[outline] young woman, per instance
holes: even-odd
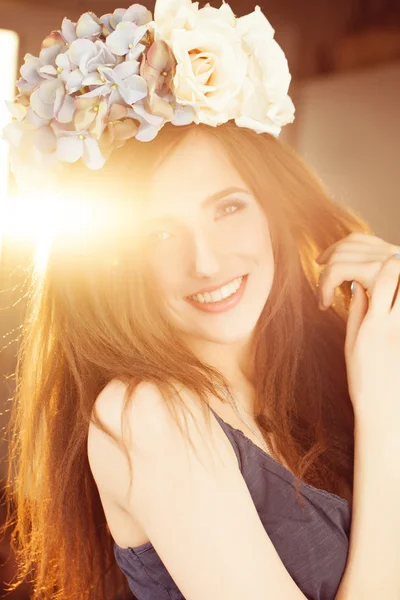
[[[396,295],[400,272],[399,247],[376,238],[360,218],[329,198],[318,180],[290,148],[276,139],[281,126],[293,118],[284,61],[260,10],[237,20],[226,4],[219,10],[185,3],[157,3],[154,22],[139,5],[98,19],[91,12],[48,37],[35,64],[28,56],[8,136],[14,144],[13,165],[17,176],[40,173],[56,184],[55,203],[63,196],[89,214],[87,226],[54,238],[44,272],[34,278],[20,355],[10,443],[9,507],[14,510],[14,541],[20,561],[20,580],[32,577],[35,598],[125,598],[132,591],[138,600],[225,600],[399,598],[400,580],[397,564],[400,549],[399,410],[400,300]],[[238,69],[226,75],[231,60]],[[358,281],[351,300],[350,282]]]

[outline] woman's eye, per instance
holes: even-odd
[[[158,230],[160,231],[154,231],[151,235],[151,237],[153,237],[158,241],[163,241],[170,238],[169,237],[173,234],[170,234],[169,232],[162,230]]]
[[[236,212],[246,205],[245,204],[244,202],[239,200],[234,200],[236,201],[231,201],[221,207],[222,215],[223,216],[231,214]]]

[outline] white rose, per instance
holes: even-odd
[[[162,0],[162,11],[155,12],[156,31],[165,39],[171,48],[177,62],[176,73],[173,81],[174,93],[179,104],[192,106],[196,112],[195,122],[216,126],[238,116],[239,104],[244,81],[246,77],[248,58],[242,46],[242,41],[235,28],[236,18],[228,4],[224,3],[219,9],[207,6],[199,10],[193,9],[193,5],[172,0],[169,9],[165,6],[169,0]],[[171,18],[174,19],[173,8],[179,6],[180,22],[184,21],[184,27],[177,27],[175,20],[171,29]]]
[[[288,123],[293,122],[295,109],[288,93],[291,78],[286,57],[283,51],[274,39],[274,30],[258,6],[257,6],[254,12],[241,18],[237,19],[236,29],[242,39],[244,48],[248,56],[248,68],[246,80],[243,90],[240,114],[235,120],[238,126],[253,129],[259,133],[266,132],[278,137],[282,127]]]
[[[169,42],[172,30],[177,29],[189,30],[193,28],[198,12],[198,2],[191,3],[191,0],[156,0],[154,12],[154,20],[151,25],[156,24],[155,30],[162,33],[162,38],[167,42]]]

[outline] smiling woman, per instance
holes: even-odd
[[[45,268],[33,278],[17,373],[17,388],[11,423],[9,504],[17,507],[15,522],[10,518],[19,555],[20,581],[33,573],[34,600],[129,598],[129,588],[138,600],[265,600],[322,600],[377,599],[377,586],[385,581],[385,598],[392,600],[397,590],[398,529],[386,526],[378,547],[389,541],[390,557],[380,568],[373,585],[365,585],[365,572],[372,573],[369,539],[379,537],[373,516],[398,515],[397,497],[385,465],[390,463],[370,423],[389,423],[396,406],[386,384],[386,397],[368,418],[358,390],[379,389],[383,381],[396,382],[397,367],[378,382],[367,379],[373,371],[368,353],[361,346],[362,359],[346,363],[345,343],[356,338],[366,297],[357,293],[358,311],[349,313],[350,287],[347,278],[339,279],[336,305],[323,312],[318,308],[318,255],[346,237],[355,245],[369,229],[362,219],[331,199],[319,181],[290,147],[276,139],[282,126],[293,119],[293,106],[287,92],[290,79],[283,53],[274,40],[272,28],[259,9],[238,20],[225,2],[219,10],[189,2],[157,1],[154,23],[148,10],[136,4],[100,18],[88,12],[75,24],[68,20],[44,41],[40,58],[28,56],[8,137],[18,134],[13,153],[14,173],[26,183],[32,173],[53,186],[55,206],[61,196],[68,224],[78,203],[85,209],[86,227],[60,228],[53,237]],[[367,433],[355,463],[355,402]],[[378,345],[384,366],[399,363],[387,359],[381,337],[366,340],[367,349]],[[354,544],[349,546],[353,488],[357,502]],[[389,261],[392,282],[399,262]],[[383,472],[391,484],[382,495]],[[349,393],[347,364],[350,368],[353,395]],[[375,240],[374,248],[383,252],[384,242]],[[390,510],[384,511],[378,500],[383,497]],[[350,546],[351,568],[344,571]]]
[[[112,425],[114,410],[123,404],[117,382],[125,382],[124,393],[131,403],[136,382],[151,382],[161,390],[168,405],[178,410],[178,386],[187,409],[195,410],[186,394],[194,394],[224,419],[284,465],[302,481],[347,499],[352,486],[353,415],[347,388],[343,351],[345,303],[322,316],[317,306],[316,285],[319,271],[313,260],[318,253],[350,232],[366,226],[330,199],[292,150],[269,135],[262,136],[229,123],[215,129],[201,125],[176,128],[166,125],[150,145],[132,139],[114,153],[101,171],[88,171],[81,164],[71,165],[62,182],[63,194],[78,198],[84,186],[86,211],[95,217],[98,210],[109,215],[107,222],[93,218],[90,228],[74,232],[60,231],[55,238],[31,308],[36,316],[27,329],[19,395],[19,425],[31,430],[39,456],[46,454],[41,470],[35,469],[36,494],[58,499],[51,512],[37,523],[30,542],[45,562],[60,553],[59,538],[65,536],[65,565],[82,531],[92,552],[99,548],[110,561],[115,548],[118,561],[139,599],[141,586],[151,591],[152,581],[141,582],[134,566],[112,544],[118,539],[118,547],[137,547],[153,538],[166,564],[171,565],[179,586],[186,586],[171,553],[138,525],[143,516],[140,510],[131,511],[126,500],[130,480],[122,455],[116,454],[91,423],[88,443],[90,471],[84,460],[86,433],[95,405],[104,424],[120,440],[121,432]],[[155,443],[157,411],[153,406],[151,416],[128,419],[138,445],[144,432]],[[232,299],[213,302],[205,290],[244,276],[243,283]],[[310,597],[317,598],[322,585],[336,589],[340,579],[328,582],[322,572],[308,582]],[[77,575],[64,579],[65,589],[92,584],[93,570],[88,570],[86,584]],[[221,389],[231,389],[250,418],[227,404]],[[81,497],[75,508],[70,502],[71,489],[88,489],[84,510]],[[51,450],[48,435],[38,435],[40,414],[53,432]],[[137,473],[132,488],[139,494],[140,464],[129,449]],[[27,454],[21,465],[31,460],[32,447],[25,437]],[[251,488],[251,474],[242,466],[243,476]],[[97,528],[107,524],[115,536]],[[71,419],[71,429],[65,438],[65,423]],[[55,467],[64,457],[69,457],[62,469]],[[55,373],[49,388],[46,380],[49,372]],[[126,516],[121,522],[119,507],[123,506]],[[27,414],[37,415],[33,421],[24,419]],[[204,418],[198,412],[196,420],[199,426]],[[344,302],[349,288],[342,286]],[[36,372],[27,367],[35,360]],[[86,519],[93,509],[98,516]],[[188,299],[197,293],[197,303]],[[27,411],[28,397],[33,413]],[[154,589],[152,598],[161,598]],[[160,456],[170,450],[160,448]],[[67,513],[72,527],[66,526]]]

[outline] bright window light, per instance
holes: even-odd
[[[10,115],[7,107],[5,103],[8,100],[12,101],[15,96],[15,87],[16,81],[19,41],[18,35],[13,31],[0,29],[0,56],[8,58],[2,61],[2,69],[0,91],[0,129],[1,131],[10,120]],[[5,204],[7,200],[8,180],[9,169],[8,162],[9,155],[8,150],[8,145],[4,140],[0,138],[0,261],[1,259],[2,237],[2,225],[5,208]]]

